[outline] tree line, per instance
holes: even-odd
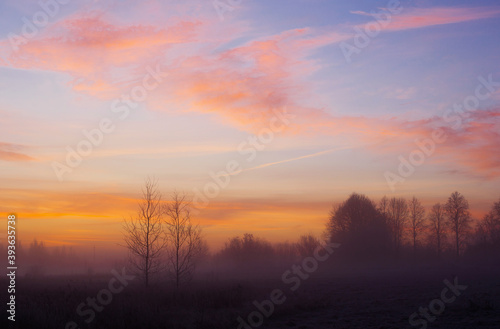
[[[361,258],[386,257],[390,255],[396,258],[400,256],[402,247],[410,247],[414,256],[422,248],[433,249],[437,258],[441,258],[444,248],[453,250],[456,257],[460,257],[466,249],[477,250],[479,246],[486,247],[492,250],[500,246],[500,200],[494,204],[488,214],[481,220],[474,220],[471,215],[468,201],[460,192],[453,192],[444,203],[436,203],[430,209],[426,209],[418,198],[414,197],[407,199],[399,197],[388,198],[384,196],[378,203],[361,194],[354,193],[346,200],[332,208],[326,230],[327,235],[330,240],[341,243],[350,255],[354,258]]]
[[[23,264],[23,272],[25,272],[28,277],[37,277],[45,275],[47,268],[54,269],[61,267],[69,267],[73,268],[80,267],[86,263],[86,259],[80,256],[72,246],[66,246],[66,245],[51,247],[47,247],[44,241],[40,241],[35,238],[27,247],[23,244],[21,239],[16,241],[16,258],[19,263]],[[0,254],[5,255],[7,254],[7,247],[0,243]]]
[[[125,245],[128,251],[128,261],[131,266],[143,279],[146,286],[150,285],[152,276],[161,276],[165,277],[174,283],[176,287],[191,280],[197,265],[202,262],[209,263],[214,267],[227,265],[241,272],[247,272],[264,267],[268,269],[278,262],[283,263],[290,263],[301,257],[310,256],[320,243],[319,239],[311,234],[301,236],[297,242],[286,242],[274,244],[248,233],[228,239],[222,249],[213,255],[209,255],[207,243],[203,237],[201,228],[192,222],[191,215],[191,201],[186,194],[175,192],[171,194],[169,202],[162,199],[157,180],[147,179],[142,191],[142,197],[138,204],[138,212],[123,222],[123,229]],[[231,273],[230,268],[225,267],[224,272]]]
[[[353,193],[345,201],[333,206],[328,218],[323,238],[342,245],[336,261],[379,261],[417,258],[422,255],[434,259],[442,259],[444,251],[457,257],[462,257],[466,251],[485,254],[500,250],[500,200],[493,205],[489,213],[481,220],[475,220],[471,217],[468,200],[460,192],[453,192],[444,203],[436,203],[427,210],[418,198],[384,197],[376,202],[361,194]],[[209,262],[216,269],[227,274],[237,271],[247,273],[275,268],[278,264],[291,263],[310,255],[321,243],[319,238],[311,234],[302,235],[296,242],[271,243],[250,233],[228,239],[221,250],[210,256],[200,227],[192,223],[190,199],[185,194],[174,192],[169,201],[163,200],[156,181],[148,179],[143,189],[143,199],[139,202],[137,214],[124,221],[124,239],[132,266],[144,279],[145,286],[149,285],[152,275],[161,274],[173,281],[176,287],[191,280],[196,266],[200,261]]]

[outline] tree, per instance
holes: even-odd
[[[392,197],[389,201],[387,212],[388,220],[392,235],[395,254],[398,255],[402,242],[404,235],[404,231],[407,223],[409,212],[408,206],[406,200],[403,198],[398,198]]]
[[[341,243],[343,246],[343,252],[356,259],[372,259],[377,256],[385,256],[387,252],[387,246],[389,239],[387,227],[383,216],[376,208],[373,202],[364,195],[353,193],[348,199],[337,206],[335,205],[330,213],[330,218],[327,224],[326,231],[330,241]]]
[[[414,256],[416,253],[417,240],[419,235],[425,227],[425,209],[422,205],[420,201],[415,197],[414,197],[408,202],[409,210],[410,226],[412,239],[413,243],[413,250]]]
[[[206,244],[203,241],[200,226],[191,224],[191,203],[188,199],[187,195],[176,192],[172,193],[172,200],[164,208],[166,231],[165,229],[167,245],[166,243],[168,270],[178,288],[181,283],[190,279],[195,267],[196,263],[204,252]]]
[[[225,244],[224,248],[219,252],[218,256],[221,258],[239,263],[248,263],[267,259],[273,256],[274,251],[272,246],[269,242],[250,233],[246,233],[241,237],[237,236],[229,239]]]
[[[445,206],[445,209],[447,216],[448,221],[447,222],[451,230],[455,237],[455,242],[456,254],[458,258],[460,255],[460,248],[464,243],[467,236],[470,230],[470,222],[471,222],[468,202],[463,195],[458,192],[453,192],[449,198]]]
[[[381,214],[382,213],[385,216],[387,216],[389,205],[389,199],[384,195],[380,201],[377,208]]]
[[[277,243],[274,246],[274,252],[278,259],[283,262],[288,264],[293,262],[297,260],[298,256],[297,243],[292,243],[288,241]]]
[[[446,229],[445,222],[446,218],[445,213],[445,209],[443,205],[438,203],[433,206],[429,215],[430,229],[430,238],[435,244],[438,258],[441,258],[442,247],[446,238]]]
[[[49,260],[49,254],[47,249],[43,241],[38,242],[36,238],[31,243],[28,251],[29,261],[31,264],[28,274],[34,277],[43,276],[45,272],[45,266]]]
[[[30,245],[29,250],[29,254],[32,262],[43,263],[46,261],[46,258],[48,254],[43,241],[37,242],[39,241],[35,238],[31,244]]]
[[[486,243],[492,245],[500,245],[500,200],[495,203],[490,211],[486,214],[481,222],[479,222],[477,230],[483,243]]]
[[[314,252],[319,245],[320,247],[320,242],[318,238],[311,234],[307,234],[309,235],[302,235],[297,243],[297,248],[298,252],[301,257],[307,257],[313,255]]]
[[[151,274],[159,271],[161,266],[161,258],[162,250],[165,244],[163,237],[161,199],[161,194],[158,189],[158,184],[155,180],[148,178],[142,191],[142,199],[138,205],[138,214],[124,221],[125,243],[129,251],[130,261],[132,265],[144,278],[146,287],[149,285]]]

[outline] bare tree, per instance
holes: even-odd
[[[465,197],[458,192],[453,192],[449,198],[445,206],[448,222],[447,222],[451,230],[454,234],[455,238],[455,242],[456,254],[458,258],[460,254],[460,249],[465,241],[466,237],[470,230],[470,222],[471,222],[469,210],[469,205]]]
[[[429,215],[430,227],[430,236],[431,240],[435,243],[438,258],[440,259],[443,245],[446,238],[446,221],[445,223],[446,218],[445,209],[443,205],[438,203],[433,206]]]
[[[425,209],[422,205],[420,201],[415,197],[414,197],[408,202],[409,210],[410,226],[412,239],[413,243],[413,250],[414,256],[416,253],[417,241],[419,235],[425,227]]]
[[[204,250],[204,245],[200,226],[191,224],[191,203],[185,194],[174,192],[172,195],[172,200],[164,208],[166,231],[165,229],[167,245],[166,247],[167,253],[168,270],[178,288],[182,281],[188,281],[191,277],[197,261]]]
[[[309,235],[303,235],[301,236],[296,244],[297,245],[297,249],[301,257],[307,257],[313,255],[313,254],[316,249],[320,244],[320,242],[318,238],[311,234],[307,234]]]
[[[137,215],[133,216],[128,220],[125,220],[123,226],[125,235],[124,240],[129,251],[130,261],[133,266],[144,278],[146,287],[149,285],[151,274],[159,271],[161,265],[160,258],[164,244],[162,224],[161,195],[158,189],[158,184],[156,180],[148,178],[142,191],[143,198],[138,205],[139,209]]]
[[[219,251],[218,256],[219,258],[223,258],[227,260],[233,261],[239,264],[238,267],[243,263],[248,263],[266,259],[273,256],[274,250],[272,245],[264,239],[257,237],[250,233],[245,233],[242,237],[236,236],[226,241],[224,247]],[[297,251],[296,245],[293,245],[293,253]]]
[[[291,263],[297,260],[298,254],[297,245],[296,243],[292,243],[288,241],[277,243],[274,246],[274,250],[276,255],[279,260],[285,263]]]
[[[389,204],[389,199],[384,195],[380,201],[377,208],[382,215],[387,216],[388,212]]]
[[[404,235],[404,231],[407,224],[409,212],[408,206],[406,200],[403,198],[396,198],[394,197],[389,200],[388,210],[387,211],[390,227],[392,233],[393,239],[394,248],[396,255],[398,255],[402,242]]]
[[[500,201],[493,204],[493,206],[489,213],[486,214],[483,219],[477,226],[483,231],[484,238],[484,242],[492,244],[496,244],[500,245]]]

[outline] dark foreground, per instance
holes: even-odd
[[[210,280],[197,280],[188,286],[177,290],[168,286],[155,285],[147,289],[142,288],[138,279],[133,281],[121,290],[117,281],[113,282],[114,293],[104,292],[114,275],[71,277],[18,278],[16,296],[16,319],[15,326],[6,319],[8,314],[3,310],[4,321],[14,328],[143,328],[251,328],[258,325],[262,328],[465,328],[500,328],[500,266],[488,265],[435,267],[431,266],[407,267],[403,269],[387,268],[381,269],[353,268],[340,270],[329,268],[316,271],[306,279],[301,279],[296,291],[291,290],[298,282],[283,282],[279,273],[266,279],[223,279],[212,275]],[[2,300],[7,301],[6,289],[1,289]],[[95,300],[94,309],[90,306],[88,298]],[[7,281],[2,280],[2,287],[8,287]],[[413,323],[408,322],[414,312]],[[276,304],[269,301],[272,296]]]

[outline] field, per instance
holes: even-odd
[[[105,294],[99,295],[102,289],[108,288],[113,274],[97,275],[18,278],[16,296],[16,328],[75,328],[69,321],[74,321],[79,328],[253,328],[363,328],[500,328],[500,265],[460,265],[369,268],[365,266],[336,268],[326,264],[302,281],[294,292],[291,288],[296,284],[284,283],[279,272],[259,276],[257,271],[253,278],[237,278],[213,274],[195,278],[192,283],[178,290],[168,285],[154,284],[146,290],[136,278],[121,291],[112,295],[112,299],[108,301]],[[90,318],[89,305],[80,309],[82,316],[77,313],[78,306],[90,297],[100,299],[105,298],[107,305],[100,305],[89,324],[84,321]],[[420,314],[415,316],[413,326],[409,322],[409,317],[415,312],[419,312],[420,307],[433,309],[437,314],[428,313],[430,321]],[[460,286],[456,297],[450,288],[442,295],[443,289],[448,287],[443,281]],[[272,291],[281,290],[279,305],[270,302]],[[6,292],[2,291],[2,301],[6,298]],[[447,302],[433,301],[445,298]]]

